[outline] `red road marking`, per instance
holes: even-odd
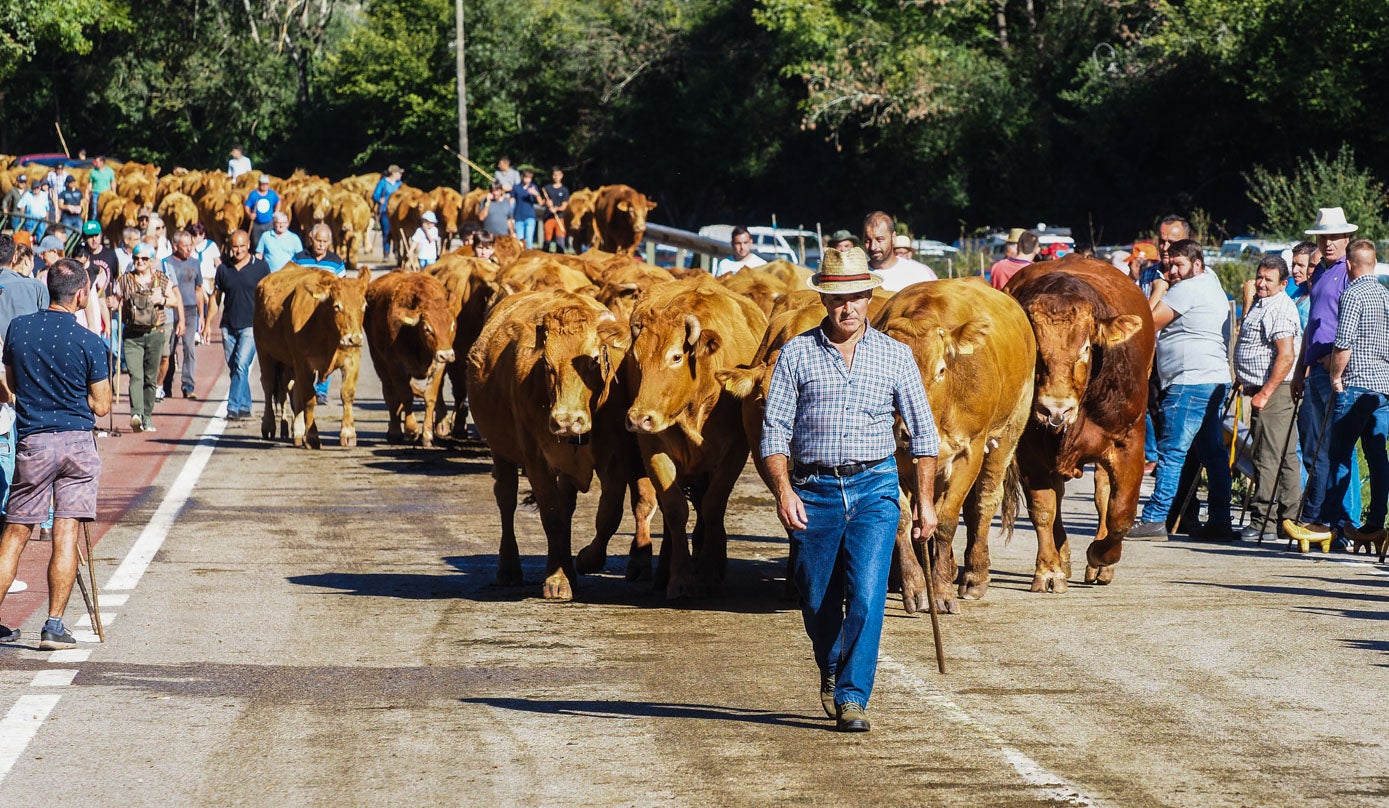
[[[154,493],[153,481],[176,450],[192,448],[184,442],[192,431],[197,415],[226,367],[219,335],[212,343],[198,346],[195,379],[199,400],[184,399],[178,391],[178,380],[174,384],[175,396],[158,403],[154,410],[156,433],[133,433],[129,427],[130,410],[126,390],[129,376],[121,376],[121,402],[114,408],[114,422],[108,417],[99,420],[98,426],[104,429],[111,423],[123,433],[120,437],[97,437],[97,446],[102,460],[97,521],[89,527],[94,548],[107,530]],[[38,609],[47,610],[47,567],[50,555],[50,544],[31,540],[22,554],[17,577],[28,585],[28,590],[6,596],[0,622],[12,627],[21,626]],[[70,623],[83,613],[79,595],[70,600],[67,612]],[[99,586],[115,567],[99,563],[97,581]]]

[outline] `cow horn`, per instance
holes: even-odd
[[[686,344],[692,347],[697,343],[702,330],[700,322],[697,316],[693,314],[687,314],[684,320],[687,331]]]
[[[615,322],[617,317],[610,311],[605,310],[600,315],[598,321],[599,323],[608,322]]]

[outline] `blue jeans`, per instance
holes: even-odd
[[[1363,388],[1349,387],[1344,392],[1336,394],[1334,416],[1329,437],[1331,466],[1333,481],[1323,506],[1323,513],[1327,517],[1323,524],[1338,525],[1345,521],[1354,521],[1344,508],[1344,497],[1352,482],[1351,470],[1358,467],[1354,450],[1356,442],[1360,442],[1370,473],[1371,490],[1369,508],[1365,514],[1364,525],[1372,531],[1383,527],[1386,516],[1386,503],[1389,499],[1389,452],[1385,449],[1389,438],[1389,396]]]
[[[250,415],[252,402],[249,380],[249,368],[255,356],[255,346],[252,327],[234,330],[221,328],[225,359],[229,370],[228,414]]]
[[[379,221],[382,237],[382,246],[383,256],[389,256],[391,251],[389,237],[390,230],[389,225],[389,216],[383,202],[382,211],[379,217]]]
[[[800,594],[803,620],[818,666],[836,676],[835,704],[855,703],[866,708],[874,682],[885,608],[887,584],[900,512],[898,478],[894,459],[890,457],[875,466],[849,478],[838,478],[828,475],[792,475],[794,487],[805,506],[807,529],[791,532],[797,555],[792,572]]]
[[[1195,385],[1172,385],[1161,394],[1160,406],[1163,417],[1158,442],[1159,455],[1154,490],[1142,512],[1142,522],[1165,522],[1177,496],[1186,496],[1187,492],[1178,490],[1182,466],[1192,451],[1207,469],[1209,497],[1207,522],[1218,525],[1230,524],[1231,475],[1222,440],[1221,408],[1227,389],[1227,384],[1200,384]]]
[[[1333,395],[1328,371],[1320,365],[1312,365],[1304,387],[1304,398],[1298,418],[1298,427],[1304,467],[1307,473],[1305,484],[1306,500],[1302,513],[1302,521],[1311,524],[1335,524],[1332,520],[1334,514],[1344,513],[1351,521],[1358,521],[1361,514],[1361,484],[1358,463],[1351,463],[1350,480],[1337,507],[1331,507],[1328,493],[1332,487],[1333,475],[1331,464],[1331,432],[1325,439],[1321,438],[1323,426],[1330,430],[1333,421],[1328,421],[1326,414]]]
[[[536,231],[537,220],[534,218],[516,219],[514,223],[517,237],[525,247],[530,248],[534,246]]]
[[[1144,450],[1145,462],[1156,462],[1158,458],[1157,441],[1153,421],[1151,415],[1145,415],[1145,435]]]

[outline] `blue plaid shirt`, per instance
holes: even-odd
[[[909,451],[912,456],[937,456],[939,444],[937,430],[919,372],[909,347],[869,327],[857,345],[851,372],[839,351],[819,327],[791,339],[781,350],[768,390],[760,451],[763,458],[776,454],[788,455],[796,463],[834,466],[882,459],[896,452],[893,411],[900,413],[910,436]]]

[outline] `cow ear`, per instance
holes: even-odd
[[[599,322],[597,328],[600,339],[606,344],[615,349],[624,351],[630,346],[631,332],[627,324],[616,320]]]
[[[710,356],[717,352],[722,346],[722,339],[716,331],[704,330],[700,333],[698,341],[694,348],[694,355],[701,358]]]
[[[736,368],[716,371],[715,377],[732,397],[741,400],[751,396],[761,381],[766,370],[765,364],[754,368]]]
[[[371,269],[365,265],[359,266],[358,275],[358,280],[364,284],[371,282]]]
[[[314,300],[321,302],[327,299],[331,290],[324,289],[324,290],[314,293],[312,296]]]
[[[1096,342],[1106,347],[1113,347],[1127,341],[1142,330],[1143,320],[1139,315],[1125,314],[1110,319],[1097,321],[1096,328]]]
[[[983,346],[991,329],[990,322],[983,320],[971,320],[953,330],[952,337],[956,353],[960,355],[972,355],[976,348]]]
[[[647,211],[654,210],[657,206],[657,202],[648,200],[647,203]]]

